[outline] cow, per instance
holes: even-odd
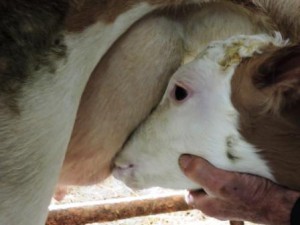
[[[149,84],[149,95],[155,95],[135,121],[127,126],[123,134],[118,135],[118,143],[113,146],[115,152],[110,153],[110,149],[103,148],[95,158],[94,168],[85,167],[95,155],[96,148],[92,145],[84,154],[74,143],[80,141],[80,135],[92,131],[94,126],[101,126],[101,124],[80,122],[80,118],[87,118],[92,110],[97,116],[97,107],[84,110],[90,103],[85,101],[93,87],[91,83],[99,78],[106,61],[113,61],[113,54],[118,54],[117,39],[122,42],[123,36],[136,22],[144,19],[147,14],[167,8],[164,15],[169,15],[170,11],[176,11],[187,4],[196,4],[200,8],[206,8],[207,0],[109,0],[54,0],[50,2],[45,0],[5,0],[0,3],[1,16],[0,25],[1,54],[0,61],[1,87],[0,85],[1,99],[0,122],[1,126],[0,169],[0,224],[25,225],[37,225],[44,224],[50,199],[57,181],[63,184],[75,183],[84,184],[98,182],[110,173],[108,169],[110,158],[118,151],[123,142],[156,105],[162,95],[163,83],[157,92],[153,91],[153,83]],[[281,32],[293,39],[299,37],[297,2],[273,1],[268,0],[258,1],[254,4],[270,16],[259,15],[254,22],[257,26],[253,32],[265,31],[272,32],[274,23]],[[167,85],[166,76],[170,76],[173,70],[180,65],[174,57],[172,62],[167,61],[168,54],[162,55],[155,53],[163,58],[167,64],[161,63],[162,70],[167,72],[161,79],[158,75],[158,84],[162,80]],[[244,17],[248,18],[255,14],[244,1],[220,1],[221,7],[225,4],[242,4],[245,8]],[[170,49],[177,45],[177,32],[166,46]],[[172,23],[177,24],[179,17],[170,16]],[[131,100],[126,107],[134,107],[136,102]],[[183,57],[189,62],[198,50],[189,57]],[[101,175],[89,171],[100,169]],[[61,178],[57,177],[64,162]],[[187,12],[196,10],[194,6],[190,6]],[[181,51],[175,47],[174,55]],[[167,26],[157,23],[160,29]],[[110,115],[112,111],[105,111],[105,115]],[[112,90],[104,93],[109,97]],[[113,103],[120,107],[120,102],[116,101]],[[131,90],[136,86],[129,83]],[[239,12],[241,6],[236,5],[239,9],[234,11]],[[173,36],[174,32],[169,31],[169,35]],[[77,124],[73,130],[75,119]],[[136,65],[135,60],[130,65]],[[205,27],[206,31],[212,27]],[[158,60],[157,56],[151,60]],[[105,68],[110,71],[114,68]],[[108,131],[106,137],[110,137]]]

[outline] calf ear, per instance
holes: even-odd
[[[294,106],[299,105],[300,101],[300,44],[294,46],[284,47],[272,53],[270,57],[267,57],[258,68],[256,75],[254,75],[253,79],[254,85],[268,96],[266,104],[267,110],[270,110],[274,112],[283,112],[288,108],[290,109]]]

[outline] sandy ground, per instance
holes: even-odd
[[[59,202],[53,199],[52,204],[59,205],[69,203],[92,201],[109,199],[116,198],[133,196],[152,195],[162,194],[166,193],[175,192],[172,190],[168,190],[159,188],[155,188],[147,189],[135,192],[130,189],[121,182],[111,177],[101,184],[93,186],[85,187],[73,187],[69,188],[68,193],[63,200]],[[220,221],[204,216],[200,211],[196,210],[192,210],[190,211],[178,212],[174,213],[162,214],[154,216],[139,217],[111,222],[103,223],[94,223],[91,225],[227,225],[230,223],[227,221]],[[246,223],[246,225],[255,225],[250,223]]]

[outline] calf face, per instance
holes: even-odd
[[[279,99],[272,99],[279,97],[281,101],[288,93],[296,98],[297,92],[290,93],[290,84],[299,82],[299,78],[295,81],[297,69],[288,70],[292,66],[296,67],[295,61],[287,61],[288,57],[283,58],[285,66],[277,70],[284,75],[277,78],[278,82],[268,77],[270,73],[275,76],[270,66],[275,59],[281,64],[280,54],[274,50],[285,51],[286,42],[278,36],[274,38],[263,35],[256,36],[238,36],[223,42],[214,42],[192,62],[180,68],[174,75],[160,104],[149,119],[136,131],[116,160],[114,174],[132,187],[141,188],[152,186],[161,186],[171,188],[199,188],[199,186],[186,178],[179,169],[178,162],[179,156],[184,153],[189,153],[203,157],[216,166],[228,170],[244,172],[260,175],[275,181],[281,181],[274,171],[284,170],[290,156],[285,158],[283,165],[278,169],[272,165],[278,165],[278,161],[283,160],[272,156],[276,153],[284,157],[284,153],[277,153],[286,149],[273,149],[274,145],[269,144],[264,138],[275,140],[281,130],[280,125],[288,123],[284,118],[291,120],[295,118],[295,113],[286,113],[292,106],[283,102],[277,103],[286,107],[282,113],[287,115],[283,118],[277,116],[270,110],[256,111],[255,118],[259,117],[261,120],[252,120],[248,118],[252,116],[253,104],[264,109],[272,108]],[[267,126],[269,130],[278,130],[255,139],[253,134],[257,128],[262,134]],[[254,67],[260,68],[263,76],[257,78]],[[290,140],[295,140],[299,132],[289,136]],[[283,87],[273,88],[274,83],[279,85],[283,81]],[[284,136],[288,136],[291,130],[287,130]],[[281,146],[286,146],[291,143],[284,142]],[[286,91],[280,93],[281,89]],[[258,121],[261,124],[254,124]]]

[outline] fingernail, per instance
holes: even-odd
[[[182,169],[186,169],[190,163],[192,159],[193,158],[189,155],[182,155],[179,160],[179,163]]]
[[[194,201],[194,200],[193,196],[189,193],[188,192],[185,196],[185,200],[188,205],[193,205]]]

